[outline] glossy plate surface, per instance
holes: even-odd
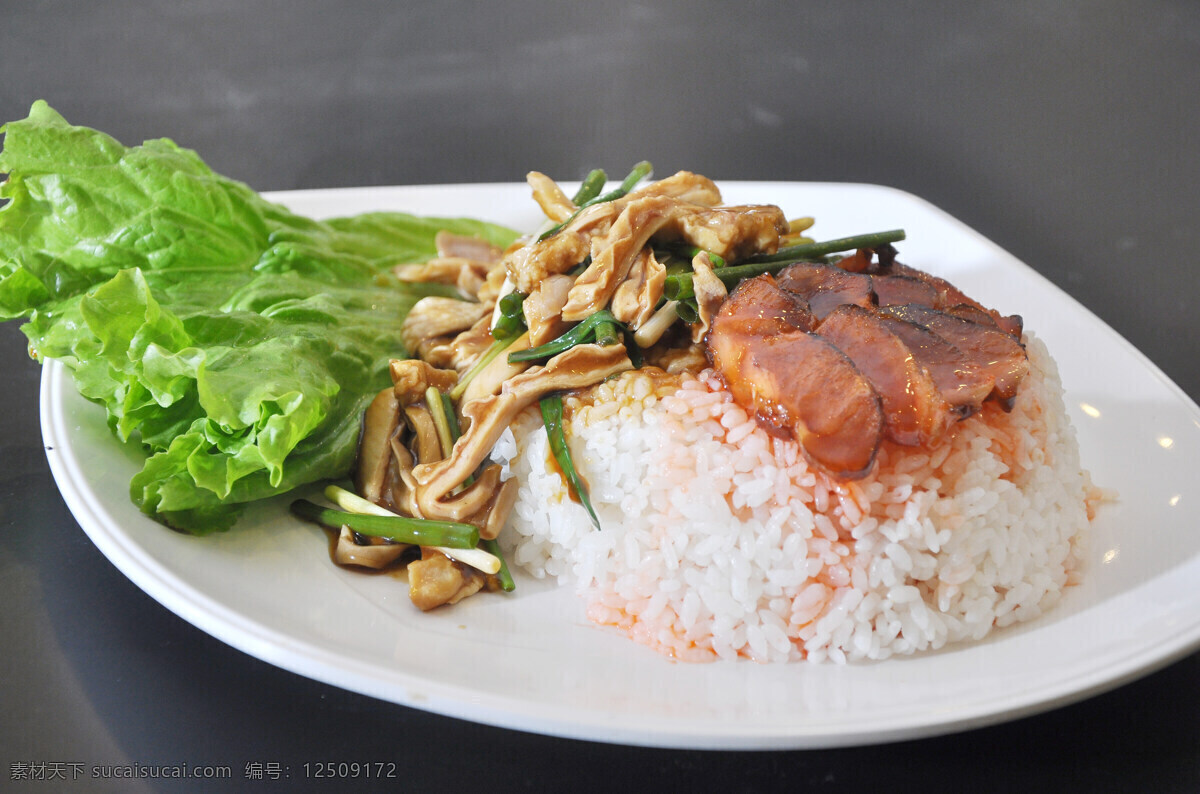
[[[106,431],[102,410],[78,397],[63,367],[47,364],[42,387],[42,427],[52,471],[70,508],[99,549],[133,582],[176,614],[236,648],[290,671],[396,703],[489,724],[574,738],[667,747],[768,749],[840,746],[921,737],[999,722],[1080,699],[1161,667],[1200,646],[1200,530],[1191,510],[1200,494],[1200,409],[1141,354],[1066,294],[986,239],[923,200],[889,188],[859,184],[722,182],[726,203],[778,203],[790,217],[814,214],[818,240],[899,227],[907,230],[901,261],[948,278],[969,294],[1005,313],[1019,313],[1058,360],[1084,463],[1098,485],[1120,491],[1094,523],[1083,579],[1052,612],[1033,622],[998,632],[984,642],[875,664],[765,665],[750,663],[677,664],[589,622],[572,593],[519,575],[515,594],[477,596],[455,607],[424,615],[411,606],[402,579],[348,573],[330,564],[322,530],[289,517],[284,499],[254,506],[233,532],[199,539],[170,532],[141,515],[128,499],[128,480],[140,466],[135,454],[121,447]],[[321,190],[271,194],[300,213],[324,217],[384,209],[481,218],[524,229],[536,227],[540,217],[523,184]]]

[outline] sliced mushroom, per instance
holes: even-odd
[[[407,424],[412,433],[415,440],[416,458],[421,462],[431,462],[443,458],[441,444],[433,418],[427,407],[421,403],[404,406],[404,412]]]
[[[480,538],[487,540],[497,538],[515,504],[519,489],[519,483],[517,479],[513,478],[504,481],[494,492],[493,500],[486,510],[486,519],[480,527]]]
[[[502,252],[500,248],[478,237],[461,235],[442,230],[435,235],[435,247],[437,251],[438,257],[459,257],[481,263],[494,265],[499,262]]]
[[[481,524],[486,522],[486,513],[500,483],[501,467],[497,464],[490,464],[484,468],[470,485],[457,492],[436,493],[426,488],[421,487],[419,481],[416,493],[417,504],[423,517],[440,520],[464,522]],[[414,470],[414,476],[424,466],[438,464],[422,462]],[[471,472],[458,482],[464,482]]]
[[[390,440],[399,423],[399,404],[394,389],[385,389],[378,393],[364,413],[355,474],[355,486],[359,495],[373,502],[378,502],[383,495],[391,454]]]
[[[380,543],[358,544],[352,531],[347,526],[342,526],[334,550],[334,561],[341,565],[350,565],[376,569],[383,569],[400,558],[409,546],[395,543]]]
[[[391,360],[390,365],[394,393],[405,418],[407,427],[414,438],[417,458],[422,461],[438,460],[442,457],[440,442],[433,419],[424,402],[427,390],[432,387],[440,391],[447,391],[457,382],[457,375],[452,371],[436,368],[423,361],[411,359],[407,360]],[[394,447],[393,439],[389,439],[389,443]]]
[[[401,338],[409,351],[423,358],[429,349],[438,344],[449,341],[453,336],[469,328],[491,309],[486,305],[437,296],[427,296],[415,303],[401,326]]]
[[[423,518],[416,497],[417,484],[412,472],[415,462],[413,455],[404,443],[400,431],[392,435],[390,444],[392,452],[392,465],[389,471],[389,496],[392,507],[401,514],[416,518]]]

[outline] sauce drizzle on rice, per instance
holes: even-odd
[[[993,404],[920,451],[884,441],[873,473],[857,481],[839,481],[811,468],[796,442],[769,435],[736,403],[712,371],[680,376],[678,388],[633,371],[600,386],[577,403],[569,429],[577,458],[593,478],[593,504],[606,528],[595,533],[582,509],[563,499],[559,477],[538,466],[544,442],[536,421],[519,421],[496,450],[507,474],[522,481],[511,521],[510,559],[537,576],[552,576],[575,587],[586,601],[587,617],[681,661],[744,657],[760,661],[882,659],[982,637],[995,628],[1036,617],[1053,605],[1076,574],[1089,513],[1100,496],[1080,464],[1054,364],[1038,339],[1028,337],[1031,371],[1010,413]]]

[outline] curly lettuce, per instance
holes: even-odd
[[[374,394],[389,384],[388,360],[405,355],[399,327],[414,302],[437,286],[406,287],[390,274],[392,264],[430,259],[437,230],[476,235],[503,247],[517,236],[512,230],[474,220],[425,218],[389,211],[323,221],[301,217],[265,199],[243,183],[215,174],[195,153],[163,138],[128,148],[102,132],[69,124],[43,101],[37,101],[26,119],[5,124],[0,161],[0,272],[0,319],[21,318],[33,357],[64,362],[83,396],[105,407],[109,427],[121,441],[140,444],[149,456],[130,484],[131,499],[146,513],[169,526],[199,534],[229,529],[246,502],[275,495],[306,483],[344,475],[353,463],[361,413]]]

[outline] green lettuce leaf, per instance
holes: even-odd
[[[41,100],[25,119],[2,126],[0,217],[0,319],[26,318],[22,328],[37,359],[59,359],[70,369],[81,395],[104,406],[109,426],[120,440],[143,445],[149,458],[131,482],[131,498],[145,512],[171,526],[200,534],[231,527],[244,503],[347,472],[353,463],[361,413],[374,394],[389,384],[388,360],[406,355],[399,330],[414,301],[438,288],[404,285],[389,273],[393,264],[426,260],[435,254],[434,235],[441,229],[478,236],[504,247],[516,237],[515,231],[469,219],[439,219],[384,212],[324,221],[302,217],[264,199],[245,184],[214,174],[195,153],[162,138],[129,148],[99,131],[71,125]]]

